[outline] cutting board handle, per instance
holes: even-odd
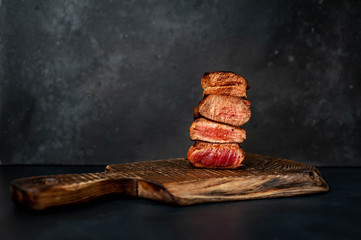
[[[40,210],[65,205],[81,203],[87,202],[98,198],[104,196],[112,194],[124,194],[134,196],[136,193],[136,182],[132,179],[122,179],[118,177],[115,177],[113,173],[101,172],[99,173],[90,173],[74,174],[54,175],[40,176],[16,179],[11,183],[10,188],[11,196],[14,201],[31,209]]]

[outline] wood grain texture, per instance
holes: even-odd
[[[328,191],[328,187],[317,168],[301,163],[289,160],[248,153],[243,166],[235,170],[220,170],[193,168],[187,159],[175,159],[133,163],[108,165],[104,173],[94,173],[54,175],[17,179],[12,182],[10,188],[11,195],[14,201],[29,208],[39,210],[64,205],[84,203],[109,194],[123,194],[136,197],[141,197],[178,205],[188,205],[201,203],[265,198],[282,197],[316,193]]]

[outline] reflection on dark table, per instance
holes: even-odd
[[[360,225],[361,221],[361,168],[320,168],[322,175],[330,187],[330,192],[322,194],[285,198],[244,201],[206,204],[183,207],[171,206],[148,200],[122,197],[109,197],[96,202],[80,206],[45,212],[30,212],[19,208],[12,203],[9,193],[9,184],[14,178],[26,177],[35,175],[58,174],[104,171],[104,166],[0,166],[0,229],[1,239],[133,239],[358,239],[361,235]]]

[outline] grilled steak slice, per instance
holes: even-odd
[[[203,118],[197,118],[192,124],[189,130],[191,140],[197,140],[216,143],[242,143],[246,138],[246,131],[243,129],[225,124],[219,123]]]
[[[233,169],[238,168],[241,164],[245,157],[245,153],[243,149],[237,144],[225,144],[209,143],[197,141],[192,147],[188,150],[187,157],[194,167],[211,168],[229,169]]]
[[[217,86],[213,87],[208,87],[204,88],[203,95],[203,97],[213,94],[214,95],[225,95],[241,97],[247,98],[246,90],[246,86]]]
[[[249,89],[250,87],[246,79],[243,77],[232,72],[228,72],[222,71],[221,72],[217,72],[205,73],[202,78],[201,81],[201,85],[203,89],[208,88],[206,87],[227,86],[239,86],[244,88],[245,89]]]
[[[251,116],[250,105],[250,101],[238,97],[221,95],[209,95],[199,103],[198,108],[199,106],[199,114],[204,117],[214,121],[229,124],[235,126],[240,126],[248,122]]]

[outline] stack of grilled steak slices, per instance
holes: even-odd
[[[192,124],[189,130],[191,140],[196,141],[194,145],[188,150],[187,159],[196,167],[209,168],[232,169],[238,168],[241,164],[245,157],[245,151],[238,145],[246,139],[246,131],[239,127],[248,122],[251,116],[250,105],[250,101],[246,99],[249,86],[247,80],[243,77],[231,72],[213,72],[204,74],[201,80],[201,84],[203,89],[203,99],[198,106],[194,108],[194,116],[195,120]]]

